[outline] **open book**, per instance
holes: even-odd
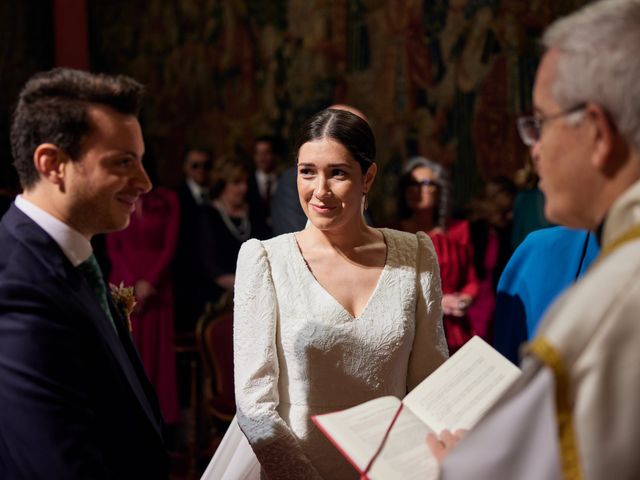
[[[408,394],[402,401],[392,396],[381,397],[342,411],[312,417],[313,421],[355,467],[362,474],[377,451],[389,427],[400,410],[381,451],[367,474],[371,480],[403,479],[430,480],[438,477],[438,464],[431,455],[426,443],[426,437],[429,432],[439,433],[444,429],[471,429],[517,378],[521,371],[479,337],[475,336],[442,365]]]

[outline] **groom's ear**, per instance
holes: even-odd
[[[54,144],[49,143],[45,143],[40,145],[35,149],[33,159],[34,165],[42,180],[46,181],[64,190],[65,170],[70,160],[68,156],[64,151]]]

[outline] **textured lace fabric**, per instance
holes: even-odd
[[[277,479],[330,479],[357,478],[357,473],[312,423],[310,416],[347,408],[383,395],[402,397],[444,361],[448,354],[441,321],[441,290],[437,259],[431,242],[423,232],[415,235],[388,229],[382,229],[387,245],[387,259],[377,285],[361,315],[355,318],[319,284],[308,269],[291,233],[267,241],[249,240],[241,249],[236,273],[234,343],[237,414],[238,422],[260,462],[262,478]]]

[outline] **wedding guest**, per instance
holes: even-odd
[[[227,467],[242,471],[243,463],[259,462],[263,478],[312,479],[355,478],[355,470],[311,422],[310,416],[349,407],[385,394],[402,397],[444,361],[448,354],[441,321],[441,295],[436,255],[428,235],[367,227],[361,209],[377,173],[375,141],[369,125],[360,117],[344,110],[326,109],[311,117],[303,126],[296,144],[299,200],[310,224],[303,230],[264,241],[250,240],[241,247],[236,275],[234,344],[236,376],[237,420],[226,434],[223,446],[212,460],[211,478],[217,478]],[[241,427],[255,455],[236,428]],[[228,466],[222,459],[234,457]]]
[[[519,364],[519,348],[528,340],[534,338],[536,331],[545,311],[561,293],[583,276],[600,251],[595,234],[589,231],[572,229],[558,226],[538,230],[529,234],[512,255],[508,262],[497,287],[494,337],[493,342],[495,348],[515,364]]]
[[[178,195],[180,210],[180,221],[178,241],[173,266],[173,281],[175,296],[175,330],[182,334],[194,332],[197,320],[202,315],[212,287],[205,277],[200,274],[200,267],[203,257],[203,251],[200,243],[197,239],[197,227],[201,209],[210,203],[210,174],[212,166],[211,154],[207,150],[196,148],[190,148],[186,153],[183,164],[183,169],[185,177],[184,183],[178,188]]]
[[[127,229],[107,235],[107,250],[111,263],[110,282],[117,285],[133,286],[137,304],[130,318],[132,335],[148,376],[156,390],[165,421],[169,424],[177,424],[180,419],[176,379],[176,360],[174,350],[174,302],[170,268],[176,248],[179,225],[179,205],[177,195],[172,191],[162,187],[154,187],[151,191],[138,199],[130,224]]]
[[[444,314],[443,322],[450,353],[454,353],[475,334],[467,313],[478,291],[479,285],[473,263],[473,252],[468,221],[448,219],[450,185],[446,170],[439,164],[423,157],[415,157],[404,166],[399,188],[398,211],[399,220],[396,225],[401,230],[412,233],[421,232],[427,233],[432,241],[437,254],[442,282],[442,306]]]
[[[298,201],[297,180],[297,168],[295,165],[283,171],[279,179],[278,189],[274,194],[271,203],[271,211],[272,227],[274,235],[279,235],[298,231],[304,228],[307,222],[307,218]]]
[[[275,137],[265,135],[257,138],[254,143],[253,150],[253,168],[248,176],[248,190],[247,197],[248,201],[254,210],[262,215],[269,226],[271,222],[271,205],[273,197],[277,190],[279,185],[279,175],[277,171],[280,153],[278,142]]]
[[[111,297],[89,243],[93,235],[125,229],[139,197],[152,188],[143,166],[144,143],[138,117],[144,87],[129,77],[101,75],[70,69],[56,69],[34,75],[22,89],[11,122],[11,152],[25,193],[17,197],[0,224],[0,430],[0,479],[63,479],[112,478],[123,479],[168,479],[168,460],[162,434],[163,423],[156,396],[145,374],[126,324],[127,306],[122,295]]]
[[[212,175],[211,191],[213,199],[202,211],[197,230],[199,249],[204,253],[200,263],[205,276],[214,287],[214,293],[209,294],[214,302],[227,290],[233,290],[237,260],[241,245],[250,238],[265,239],[270,237],[270,231],[260,210],[252,208],[247,199],[248,181],[249,172],[244,162],[236,157],[224,157],[217,160]]]
[[[640,265],[640,61],[640,0],[605,0],[592,3],[552,24],[542,37],[546,50],[538,67],[533,92],[534,115],[519,119],[519,131],[536,164],[545,201],[545,215],[552,221],[569,227],[587,229],[597,233],[603,246],[598,260],[547,312],[521,362],[523,376],[444,460],[442,475],[443,479],[554,479],[565,478],[606,479],[640,479],[640,460],[635,447],[640,441],[639,357]],[[441,458],[457,438],[450,434],[428,440],[435,454]]]
[[[515,193],[515,187],[512,181],[503,177],[488,181],[483,190],[471,200],[468,216],[474,255],[474,266],[479,282],[478,292],[473,302],[468,309],[468,315],[473,331],[489,343],[493,343],[493,331],[494,315],[496,304],[496,288],[501,274],[511,255],[511,225],[513,201]]]
[[[549,227],[553,225],[545,216],[544,211],[544,207],[545,199],[538,185],[539,178],[531,161],[527,160],[523,168],[516,172],[515,178],[515,182],[519,189],[514,199],[513,214],[512,236],[511,241],[512,250],[515,250],[531,232]]]

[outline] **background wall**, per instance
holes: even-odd
[[[15,103],[20,89],[26,80],[37,71],[51,68],[54,63],[52,11],[50,2],[35,0],[26,0],[18,2],[0,1],[0,189],[7,188],[14,190],[17,186],[17,176],[11,164],[10,157],[9,136],[10,114]]]
[[[368,114],[378,140],[380,171],[390,181],[378,182],[372,201],[383,217],[393,211],[393,180],[404,159],[419,153],[449,166],[453,170],[455,202],[460,207],[485,179],[498,175],[511,175],[522,163],[526,153],[516,135],[515,117],[529,110],[533,75],[539,55],[535,43],[542,29],[556,17],[579,6],[586,0],[447,0],[133,0],[127,1],[86,1],[90,65],[93,70],[129,74],[147,85],[148,95],[142,118],[148,145],[158,157],[160,180],[174,185],[180,177],[180,161],[186,144],[212,147],[216,153],[249,151],[254,136],[267,133],[292,141],[301,122],[312,113],[335,102],[350,103]],[[1,105],[5,113],[18,87],[34,68],[48,68],[51,57],[45,33],[31,30],[33,23],[47,23],[47,2],[26,1],[1,7],[9,14],[0,14],[0,33],[11,36],[9,42],[0,45]]]

